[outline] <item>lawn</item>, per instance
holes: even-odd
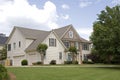
[[[113,68],[109,67],[109,68],[90,67],[9,67],[7,68],[9,72],[11,72],[15,74],[17,78],[17,80],[120,80],[120,69],[119,67],[115,68],[111,67]]]

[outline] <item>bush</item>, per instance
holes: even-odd
[[[72,61],[64,61],[64,64],[72,64]]]
[[[41,65],[43,63],[39,61],[38,60],[37,65]]]
[[[83,64],[94,64],[94,62],[90,61],[83,61]]]
[[[39,61],[37,62],[31,63],[34,65],[41,65],[43,63]]]
[[[56,60],[51,60],[50,64],[53,65],[57,64],[56,63]]]
[[[9,80],[8,74],[7,73],[7,69],[5,67],[0,64],[0,80]]]
[[[21,64],[24,65],[28,65],[28,61],[25,59],[21,61]]]
[[[72,64],[78,64],[78,61],[73,61]]]

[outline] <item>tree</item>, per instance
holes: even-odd
[[[77,51],[76,47],[71,46],[68,51],[70,51],[70,52],[72,55],[72,62],[74,63],[75,62],[75,58],[77,53]]]
[[[43,65],[44,62],[44,58],[46,54],[46,51],[48,47],[46,44],[39,44],[37,47],[37,51],[39,52],[41,56],[41,61]]]
[[[7,70],[4,66],[0,64],[0,80],[9,80],[9,79],[8,75]]]
[[[7,48],[5,47],[4,46],[2,50],[0,50],[0,60],[3,60],[7,58]]]
[[[111,8],[107,6],[105,10],[104,10],[100,12],[102,13],[98,14],[98,18],[96,22],[93,25],[93,32],[90,38],[91,38],[92,43],[93,41],[93,45],[94,49],[98,52],[98,55],[99,53],[102,59],[108,62],[110,62],[112,60],[115,55],[119,55],[120,53],[120,6],[118,5],[116,6]]]

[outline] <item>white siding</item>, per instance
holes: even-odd
[[[63,64],[64,62],[64,56],[65,52],[64,54],[64,48],[60,42],[52,32],[51,32],[49,36],[45,39],[43,43],[47,44],[48,46],[48,48],[46,52],[46,57],[44,61],[45,64],[49,64],[51,60],[56,60],[56,63],[59,64]],[[53,47],[49,46],[49,38],[53,38],[56,39],[56,47]],[[62,52],[62,58],[60,61],[59,56],[59,52]]]
[[[28,65],[33,65],[31,64],[39,61],[41,61],[40,53],[36,52],[32,52],[27,54]]]
[[[19,65],[20,67],[21,63],[20,61],[16,64],[15,60],[18,60],[16,59],[20,57],[18,56],[22,56],[19,58],[22,59],[20,58],[25,59],[25,52],[24,52],[26,44],[25,46],[25,39],[23,35],[21,34],[19,30],[15,29],[15,30],[12,35],[8,43],[9,44],[11,44],[11,51],[7,51],[7,57],[13,61],[13,66],[18,66]],[[14,50],[13,44],[16,43],[16,47]],[[21,47],[19,47],[19,40],[21,43]],[[23,56],[24,56],[24,57],[23,58]]]
[[[30,39],[26,39],[26,48],[35,40]]]

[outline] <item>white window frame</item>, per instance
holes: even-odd
[[[69,31],[69,38],[73,38],[73,31]]]

